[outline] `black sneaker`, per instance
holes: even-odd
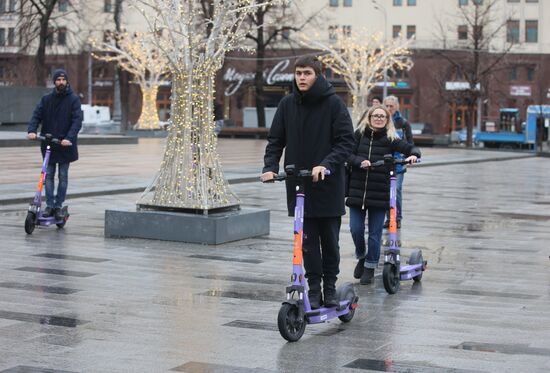
[[[43,210],[42,217],[46,218],[51,217],[54,213],[54,209],[48,206]]]
[[[384,222],[383,228],[388,229],[390,224],[389,220],[388,220]]]
[[[365,258],[361,259],[359,259],[354,270],[354,275],[353,273],[354,278],[359,279],[360,279],[363,273],[364,269]]]
[[[339,303],[336,294],[336,290],[333,288],[325,288],[324,291],[324,303],[325,307],[329,308],[331,307],[335,307],[339,306]]]
[[[54,213],[56,220],[63,220],[65,218],[65,214],[63,209],[61,208],[56,208]]]
[[[372,281],[374,277],[374,268],[365,268],[360,280],[360,284],[365,285],[370,284]]]
[[[397,223],[397,229],[400,229],[401,227],[401,220],[398,220]]]
[[[308,294],[311,309],[317,309],[321,307],[322,301],[321,292],[319,291],[309,291]]]

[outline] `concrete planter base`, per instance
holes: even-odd
[[[207,216],[198,214],[162,211],[127,211],[105,210],[105,237],[126,237],[197,243],[210,244],[214,245],[269,234],[270,215],[269,210],[252,208],[244,208],[240,210],[212,213]]]

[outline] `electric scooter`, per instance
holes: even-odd
[[[54,215],[46,217],[43,216],[43,212],[41,208],[42,202],[42,192],[46,178],[48,165],[51,153],[51,144],[59,144],[61,140],[54,138],[49,134],[44,135],[46,136],[37,136],[36,139],[45,142],[46,146],[46,150],[44,158],[40,177],[34,199],[32,203],[29,206],[24,226],[26,234],[32,234],[36,225],[47,227],[55,224],[59,228],[63,228],[65,225],[69,217],[68,209],[66,205],[62,209],[63,219],[57,219]]]
[[[384,264],[382,276],[385,290],[390,294],[395,294],[399,289],[401,280],[414,280],[414,282],[421,282],[423,272],[427,267],[427,261],[423,260],[422,252],[420,249],[414,250],[409,258],[407,265],[401,265],[401,257],[400,253],[401,241],[398,239],[396,215],[397,217],[396,200],[397,185],[395,165],[405,165],[411,162],[396,159],[390,154],[384,155],[384,160],[374,162],[370,167],[376,167],[385,166],[389,172],[390,180],[390,212],[389,239],[385,243],[384,260]]]
[[[308,297],[308,289],[302,264],[303,258],[302,246],[303,238],[303,223],[305,194],[304,189],[304,179],[312,177],[311,170],[296,170],[294,165],[287,165],[284,172],[276,176],[272,181],[282,181],[286,179],[296,180],[296,204],[294,216],[294,245],[293,268],[290,285],[286,289],[286,299],[282,304],[278,314],[278,328],[282,337],[288,341],[293,342],[297,341],[302,337],[307,324],[322,323],[337,317],[343,322],[351,322],[358,304],[358,297],[351,283],[346,283],[339,287],[336,294],[339,301],[339,306],[327,308],[312,309]],[[325,175],[331,174],[327,169]]]

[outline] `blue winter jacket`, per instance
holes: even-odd
[[[72,146],[63,146],[56,144],[52,144],[51,150],[50,163],[66,163],[78,160],[77,137],[82,125],[82,116],[81,103],[79,97],[73,93],[71,88],[68,84],[66,90],[62,93],[58,93],[54,88],[53,92],[42,97],[34,111],[31,119],[28,125],[28,133],[37,133],[38,126],[41,124],[40,135],[50,134],[55,138],[71,140]],[[41,147],[43,157],[46,149],[44,142]]]
[[[410,125],[406,119],[402,117],[400,112],[396,111],[392,117],[396,130],[398,136],[409,144],[414,145],[412,134],[412,130]],[[396,171],[398,174],[406,172],[406,165],[396,165]],[[395,152],[394,154],[394,158],[399,159],[404,159],[403,153]]]

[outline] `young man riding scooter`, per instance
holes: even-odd
[[[48,166],[45,184],[46,200],[46,208],[42,216],[46,217],[53,216],[58,220],[64,219],[62,206],[65,200],[68,184],[68,174],[69,164],[78,159],[77,142],[77,136],[82,124],[82,111],[79,97],[73,93],[68,81],[68,76],[65,70],[59,68],[53,72],[54,91],[49,94],[43,96],[35,109],[28,125],[28,138],[32,140],[36,139],[38,127],[41,123],[40,135],[50,134],[54,138],[62,139],[60,144],[51,144],[52,150]],[[54,197],[54,179],[57,166],[59,180],[56,194]],[[47,145],[43,143],[41,149],[44,158]]]
[[[322,65],[317,58],[310,56],[298,58],[295,64],[294,92],[282,99],[275,114],[268,137],[261,180],[265,182],[273,179],[279,171],[279,161],[285,149],[284,165],[295,165],[296,170],[306,169],[312,171],[312,179],[305,182],[305,197],[303,233],[303,260],[309,287],[309,300],[312,308],[337,306],[336,285],[340,259],[339,248],[339,234],[341,222],[341,216],[345,214],[344,199],[345,172],[344,163],[353,148],[354,139],[352,122],[345,104],[335,93],[334,89],[321,73]],[[295,182],[286,180],[288,216],[293,216],[296,201],[295,194]],[[330,176],[325,176],[325,170],[330,170]],[[323,295],[321,291],[321,280],[323,284]]]

